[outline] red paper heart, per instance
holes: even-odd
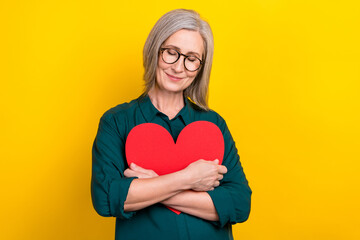
[[[224,142],[222,132],[214,123],[206,121],[196,121],[187,125],[180,133],[175,144],[169,132],[163,127],[157,124],[149,123],[139,124],[132,129],[128,135],[125,146],[126,157],[129,166],[133,162],[139,166],[146,169],[151,169],[159,175],[169,174],[184,169],[191,163],[201,159],[212,161],[218,159],[221,165],[224,153]],[[180,215],[180,211],[170,208],[169,209]]]

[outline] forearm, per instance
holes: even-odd
[[[185,190],[190,189],[187,176],[181,171],[169,174],[152,178],[140,179],[134,179],[130,185],[127,197],[124,206],[124,211],[135,211],[149,206],[162,201],[171,197]]]
[[[188,214],[207,220],[211,221],[215,221],[219,220],[219,218],[216,210],[211,198],[207,192],[200,192],[189,190],[184,191],[180,192],[173,196],[161,202],[162,203],[167,206]]]

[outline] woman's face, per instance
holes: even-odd
[[[187,70],[184,66],[184,59],[185,57],[181,55],[179,59],[173,64],[169,64],[164,62],[159,54],[158,66],[156,70],[156,82],[157,86],[160,90],[174,93],[178,93],[183,91],[193,82],[200,69],[196,71],[192,72]],[[201,60],[202,60],[203,50],[204,52],[203,40],[199,32],[183,29],[176,32],[167,39],[160,48],[171,48],[175,49],[179,52],[188,56],[195,56]]]

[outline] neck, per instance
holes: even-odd
[[[184,106],[184,102],[183,91],[174,93],[174,92],[161,91],[160,89],[155,86],[153,88],[149,90],[148,94],[151,101],[154,106],[161,112],[167,115],[170,119],[176,116],[176,115]]]

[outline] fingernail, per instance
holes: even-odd
[[[131,163],[130,166],[131,167],[135,167],[137,165],[135,163]]]

